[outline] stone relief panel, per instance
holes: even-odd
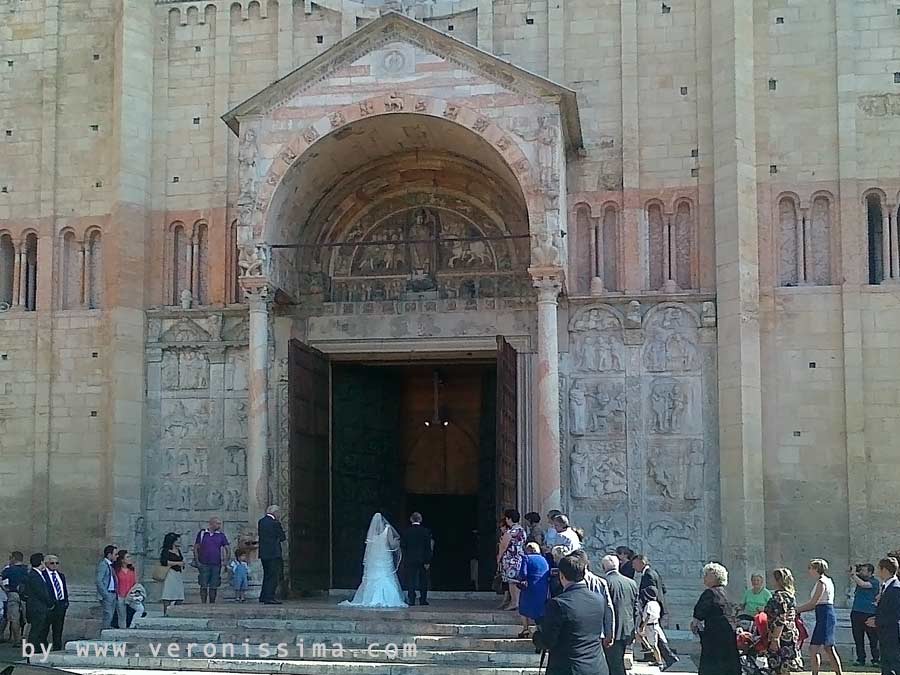
[[[170,531],[185,533],[184,546],[192,544],[193,534],[213,513],[223,518],[226,532],[234,541],[247,518],[246,438],[247,354],[247,310],[202,313],[191,310],[189,317],[176,310],[166,309],[148,317],[148,338],[146,419],[148,423],[144,456],[144,505],[140,532],[135,531],[135,540],[149,560],[158,551],[163,535]]]
[[[623,496],[627,493],[626,456],[625,444],[621,441],[576,441],[570,460],[570,476],[571,494],[573,499],[597,499]]]
[[[676,434],[695,433],[699,431],[699,392],[694,391],[700,383],[694,378],[664,378],[650,379],[647,399],[649,407],[649,424],[651,432],[655,434]]]
[[[249,353],[248,349],[242,347],[240,348],[232,348],[226,349],[224,374],[225,378],[225,391],[242,392],[247,391],[248,387],[248,381]]]
[[[663,574],[674,578],[695,577],[706,558],[716,555],[715,516],[718,511],[718,432],[716,390],[715,308],[712,302],[644,304],[625,300],[622,304],[574,306],[569,323],[568,353],[561,354],[564,412],[563,439],[568,451],[563,459],[564,503],[575,525],[585,529],[585,546],[595,557],[607,553],[620,544],[648,554]]]
[[[247,437],[247,431],[249,404],[247,400],[243,399],[225,399],[224,434],[226,438],[233,439],[242,439]]]
[[[624,383],[616,381],[598,381],[579,379],[573,381],[570,391],[571,433],[577,435],[624,436],[626,419]]]
[[[209,358],[204,352],[192,349],[168,349],[163,352],[162,371],[162,382],[164,390],[198,390],[207,389],[209,385]]]

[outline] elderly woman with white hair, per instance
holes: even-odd
[[[708,563],[703,570],[703,582],[706,588],[700,597],[693,611],[692,631],[700,636],[701,646],[698,675],[741,675],[741,669],[734,628],[730,620],[733,610],[725,591],[728,581],[728,574],[725,567],[717,563]]]

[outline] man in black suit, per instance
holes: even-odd
[[[626,546],[620,546],[615,549],[615,554],[620,562],[619,569],[620,574],[628,578],[633,580],[635,576],[635,572],[632,559],[635,555],[634,551]]]
[[[881,589],[876,609],[876,615],[867,620],[867,625],[877,628],[881,655],[880,663],[882,675],[900,675],[900,581],[897,577],[898,567],[898,560],[892,557],[888,557],[879,561],[877,573],[882,582]]]
[[[283,568],[282,542],[287,539],[282,526],[278,519],[280,508],[274,504],[267,508],[266,515],[258,521],[258,533],[259,557],[263,567],[263,578],[259,601],[264,604],[282,604],[275,597],[277,588],[282,578]]]
[[[28,641],[38,649],[46,646],[50,627],[51,613],[55,605],[54,597],[51,593],[47,580],[43,574],[45,570],[43,553],[36,553],[31,555],[30,560],[31,567],[22,583],[22,595],[25,601],[27,621],[30,625]]]
[[[633,642],[635,630],[640,621],[640,610],[638,598],[638,586],[633,580],[620,573],[619,568],[620,559],[615,555],[607,555],[601,561],[613,605],[615,621],[614,635],[614,643],[606,649],[605,653],[610,675],[626,675],[625,660],[625,652],[628,645]]]
[[[575,556],[564,556],[558,564],[560,579],[564,590],[560,595],[549,600],[546,606],[544,618],[533,638],[536,648],[549,652],[546,675],[608,675],[609,671],[601,647],[601,635],[611,636],[603,639],[602,647],[611,645],[614,625],[612,608],[607,604],[605,595],[592,592],[584,582],[586,565],[583,559]]]
[[[639,586],[639,599],[643,599],[647,588],[653,587],[656,591],[656,598],[661,608],[661,617],[665,617],[667,613],[665,598],[666,587],[659,574],[651,565],[648,557],[642,553],[632,557],[632,563],[635,571],[641,574]],[[666,641],[660,640],[659,645],[660,653],[666,663],[677,661],[677,657]]]
[[[61,651],[64,647],[63,632],[66,614],[69,604],[69,597],[65,575],[59,570],[59,558],[54,555],[48,555],[45,559],[45,568],[43,575],[47,581],[51,596],[55,603],[49,615],[50,626],[52,633],[52,651]]]
[[[658,600],[662,608],[662,616],[667,614],[663,600],[666,590],[665,586],[658,572],[652,568],[649,560],[647,556],[643,554],[638,554],[632,559],[632,563],[634,570],[642,575],[640,580],[639,589],[639,595],[648,587],[652,586],[656,588]]]
[[[410,515],[410,527],[406,529],[401,539],[401,547],[408,597],[408,604],[413,607],[416,603],[416,590],[419,591],[419,605],[427,605],[428,573],[433,554],[433,538],[429,529],[422,525],[422,515],[416,511]]]

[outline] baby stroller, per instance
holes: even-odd
[[[749,631],[739,628],[737,632],[737,644],[743,675],[770,675],[767,653],[769,644],[768,637],[768,617],[763,611],[754,616]]]

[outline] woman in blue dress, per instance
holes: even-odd
[[[518,638],[527,638],[531,636],[530,627],[532,622],[537,623],[543,618],[545,605],[549,596],[549,580],[550,572],[548,563],[540,551],[540,547],[532,541],[525,546],[525,554],[522,561],[518,584],[521,589],[519,600],[519,612],[523,619],[524,630],[519,634]]]

